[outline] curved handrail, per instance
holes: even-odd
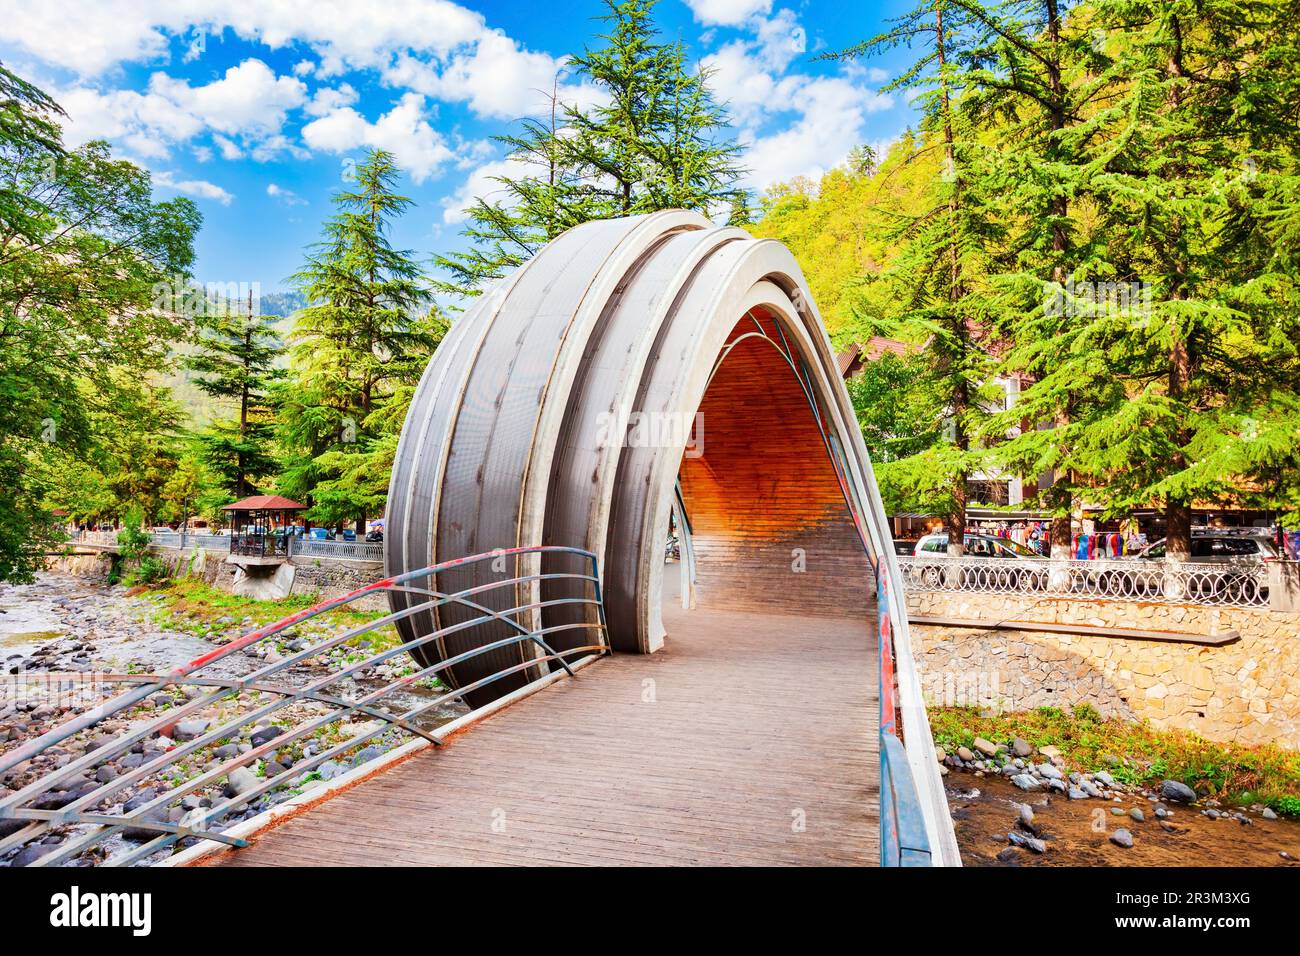
[[[161,714],[144,719],[110,741],[0,799],[0,819],[28,820],[28,825],[0,840],[0,854],[40,836],[53,826],[71,823],[91,826],[39,858],[31,865],[52,866],[127,828],[155,830],[158,836],[108,863],[121,866],[150,855],[188,836],[229,840],[215,835],[209,828],[236,809],[391,730],[429,737],[412,722],[426,713],[509,676],[552,665],[574,675],[568,658],[609,652],[597,556],[588,550],[561,546],[526,546],[492,551],[448,561],[378,581],[268,624],[162,675],[111,675],[112,682],[140,684],[0,757],[1,773],[129,709],[160,689],[188,684],[213,689]],[[331,636],[236,678],[199,676],[200,670],[316,617],[376,593],[395,591],[418,595],[427,599]],[[273,696],[156,756],[54,808],[23,806],[47,797],[59,783],[114,758],[205,707],[247,691]],[[354,715],[377,719],[380,725],[297,761],[291,774],[272,777],[208,807],[189,811],[181,824],[160,817],[161,812],[181,798],[222,781],[234,771]],[[173,784],[126,812],[114,814],[101,810],[115,795],[176,765],[184,758],[231,739],[294,703],[303,703],[322,711],[255,747],[222,760],[199,775]],[[267,676],[307,662],[366,633],[450,603],[477,613],[474,618],[423,633],[297,687],[266,683]],[[372,668],[421,646],[485,624],[505,625],[517,633],[486,642],[360,694],[327,692],[331,686],[359,678]],[[439,573],[505,557],[547,553],[574,554],[590,562],[589,573],[518,574],[450,593],[418,585]],[[396,715],[379,708],[379,701],[396,691],[441,675],[455,665],[501,648],[532,644],[537,653],[463,687],[449,689]],[[494,610],[473,599],[484,592],[554,578],[569,578],[590,586],[592,597],[571,597],[517,604],[504,610]],[[596,604],[598,621],[528,628],[517,617],[529,612],[570,603]],[[595,640],[557,652],[547,635],[574,629],[596,630]],[[527,619],[540,622],[540,615],[526,614]]]

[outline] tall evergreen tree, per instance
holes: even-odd
[[[382,500],[357,484],[355,462],[368,457],[377,438],[375,419],[405,384],[416,382],[440,336],[436,312],[426,312],[428,291],[421,271],[409,252],[393,248],[388,234],[394,220],[411,205],[411,200],[393,191],[400,172],[390,153],[372,149],[354,170],[355,186],[333,197],[339,211],[325,223],[323,240],[314,246],[303,269],[293,277],[310,304],[296,314],[291,338],[291,379],[277,390],[282,422],[281,436],[290,453],[278,484],[285,493],[312,503],[311,519],[336,526],[353,519],[361,531],[366,517],[382,510]]]
[[[938,153],[939,171],[920,208],[900,217],[893,236],[902,247],[889,271],[866,279],[894,286],[900,307],[894,315],[867,315],[859,334],[882,332],[922,345],[929,359],[923,378],[933,415],[946,419],[945,438],[918,454],[881,468],[895,482],[914,485],[944,517],[951,554],[962,554],[969,482],[984,455],[974,440],[989,397],[985,393],[991,367],[991,297],[982,278],[989,248],[999,242],[1001,213],[988,208],[986,173],[973,131],[958,109],[969,69],[964,62],[971,18],[965,3],[957,0],[923,0],[882,34],[836,55],[842,58],[875,55],[905,44],[922,50],[914,63],[885,89],[913,92],[922,112],[923,141],[913,160]]]
[[[199,375],[195,385],[233,411],[232,415],[218,418],[196,436],[205,462],[217,475],[233,501],[252,495],[260,482],[277,470],[271,386],[283,374],[275,365],[283,349],[269,317],[255,315],[252,292],[246,304],[223,301],[212,303],[201,320],[196,354],[185,361],[185,366]]]
[[[465,234],[473,249],[438,258],[438,265],[449,277],[440,287],[463,294],[474,294],[527,259],[545,242],[580,222],[682,207],[744,223],[751,215],[746,195],[740,185],[739,147],[723,136],[728,117],[709,91],[707,74],[690,66],[683,44],[661,42],[652,16],[656,0],[605,0],[607,32],[596,37],[601,43],[569,58],[567,66],[573,77],[594,87],[605,99],[591,108],[561,103],[553,89],[549,121],[525,120],[521,134],[499,137],[524,173],[496,178],[502,197],[478,200],[467,210],[470,222]]]
[[[1047,472],[1053,481],[1026,502],[1052,512],[1051,543],[1053,557],[1067,557],[1072,536],[1072,517],[1079,509],[1090,463],[1079,460],[1077,414],[1098,386],[1088,364],[1096,360],[1086,348],[1071,349],[1066,343],[1082,344],[1080,313],[1088,308],[1069,295],[1075,284],[1114,276],[1101,233],[1086,228],[1080,210],[1092,207],[1093,143],[1100,134],[1094,118],[1096,100],[1107,92],[1106,63],[1095,34],[1081,27],[1066,28],[1068,0],[1009,0],[997,7],[967,4],[973,42],[967,51],[969,94],[962,106],[973,126],[997,130],[984,140],[983,153],[993,184],[1013,212],[1006,245],[989,265],[1002,297],[995,323],[1003,343],[999,372],[1026,380],[1015,405],[987,418],[980,432],[1000,467],[1033,482]]]

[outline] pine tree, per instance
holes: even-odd
[[[963,105],[971,124],[996,131],[985,143],[984,155],[992,178],[1013,215],[1007,244],[991,267],[1002,298],[995,324],[1005,344],[998,372],[1027,379],[1015,405],[985,420],[981,432],[999,466],[1032,481],[1049,472],[1054,481],[1027,502],[1052,512],[1052,556],[1067,557],[1072,536],[1072,516],[1079,510],[1090,464],[1078,458],[1076,417],[1098,386],[1087,366],[1096,360],[1080,336],[1087,323],[1078,321],[1079,305],[1068,296],[1073,284],[1113,275],[1100,234],[1083,228],[1079,211],[1090,202],[1094,156],[1088,148],[1098,134],[1094,103],[1107,91],[1106,61],[1091,30],[1077,26],[1067,30],[1065,0],[1010,0],[997,8],[969,5],[973,39],[967,54],[970,94]]]
[[[707,74],[690,66],[682,43],[660,43],[652,15],[656,0],[606,0],[608,31],[596,38],[602,43],[569,58],[567,68],[575,80],[584,81],[604,95],[603,103],[585,108],[561,103],[553,89],[549,122],[525,121],[520,134],[498,137],[526,173],[496,178],[502,198],[479,198],[468,210],[471,251],[440,257],[435,261],[449,277],[439,287],[462,294],[473,294],[531,257],[545,242],[579,222],[678,208],[725,216],[733,223],[747,222],[751,214],[745,192],[740,186],[739,146],[723,138],[728,116],[710,94]]]
[[[861,315],[860,336],[882,332],[921,345],[929,359],[919,384],[934,417],[945,419],[945,438],[915,456],[881,467],[882,479],[908,484],[944,516],[951,555],[963,553],[968,481],[984,456],[974,439],[989,398],[991,300],[982,280],[988,251],[1000,239],[999,213],[987,207],[985,174],[973,131],[957,109],[967,77],[962,57],[969,41],[971,18],[964,2],[926,0],[893,22],[891,30],[836,55],[840,58],[875,55],[903,44],[921,46],[920,57],[885,89],[915,92],[922,114],[923,142],[912,158],[917,161],[937,152],[940,169],[921,207],[900,218],[892,237],[902,246],[890,270],[866,281],[891,285],[901,306],[892,316]]]
[[[1295,14],[1283,5],[1217,0],[1209,2],[1098,0],[1077,28],[1093,33],[1107,61],[1083,78],[1104,84],[1084,124],[1096,228],[1106,245],[1080,272],[1115,285],[1086,285],[1065,297],[1069,321],[1054,343],[1053,370],[1038,390],[1074,396],[1065,436],[1071,462],[1091,476],[1094,496],[1113,514],[1164,502],[1170,557],[1190,555],[1191,507],[1196,500],[1230,500],[1253,474],[1262,481],[1289,457],[1281,449],[1297,430],[1286,423],[1295,407],[1296,324],[1294,271],[1267,234],[1277,208],[1268,193],[1295,173],[1294,128],[1268,109],[1295,110],[1295,65],[1273,55],[1294,36]]]
[[[311,519],[336,526],[353,519],[361,531],[366,517],[382,510],[382,496],[356,483],[356,463],[370,455],[377,437],[374,416],[386,408],[402,386],[416,382],[441,334],[436,311],[425,313],[428,291],[422,272],[409,252],[393,248],[388,236],[393,221],[411,205],[411,200],[393,191],[400,172],[390,153],[372,149],[355,169],[355,187],[334,197],[339,211],[325,223],[323,240],[313,247],[306,264],[294,278],[310,304],[296,314],[291,338],[291,380],[276,390],[281,410],[281,437],[290,452],[278,484],[283,492],[312,504]]]
[[[577,172],[566,162],[560,136],[562,110],[556,85],[549,94],[549,112],[546,122],[525,118],[520,132],[493,137],[505,146],[511,161],[525,171],[523,175],[493,177],[502,197],[476,197],[466,213],[470,224],[462,234],[472,243],[468,251],[437,256],[435,262],[448,278],[434,282],[436,289],[462,296],[477,295],[485,283],[501,278],[535,254],[543,245],[572,226],[588,220],[579,193]]]
[[[260,482],[277,470],[271,386],[283,373],[275,367],[283,349],[269,317],[255,315],[251,291],[245,312],[239,303],[222,302],[211,303],[211,315],[201,316],[197,353],[185,361],[185,367],[200,375],[195,384],[200,390],[233,408],[233,416],[220,418],[196,436],[205,462],[217,475],[233,502],[253,494]]]

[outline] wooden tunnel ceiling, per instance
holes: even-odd
[[[682,492],[696,556],[696,595],[699,605],[752,609],[775,608],[829,616],[864,613],[869,605],[870,566],[814,412],[793,368],[779,349],[780,335],[772,316],[758,311],[737,321],[729,340],[738,341],[721,363],[701,403],[698,421],[698,456],[688,452],[681,465]],[[762,327],[768,337],[749,336]]]
[[[385,547],[387,572],[394,574],[493,549],[545,544],[583,548],[598,554],[611,642],[616,650],[653,652],[664,640],[660,603],[669,516],[680,469],[684,498],[696,533],[699,600],[719,606],[780,605],[809,612],[864,607],[870,596],[869,565],[853,519],[866,513],[873,480],[853,414],[827,338],[798,266],[784,246],[681,210],[584,224],[556,238],[514,274],[487,292],[451,328],[421,380],[404,427],[392,475]],[[505,572],[488,562],[438,576],[437,588],[450,591],[538,572],[590,570],[574,557],[513,560]],[[486,592],[479,599],[494,611],[581,595],[581,583],[549,581]],[[699,409],[705,423],[703,457],[683,459],[685,431],[671,428],[652,441],[632,441],[631,417],[689,422]],[[484,654],[448,675],[455,687],[524,661],[528,653],[517,646]],[[425,648],[430,662],[509,635],[504,624],[469,628]],[[407,640],[474,616],[463,608],[419,612],[398,624]],[[571,604],[539,611],[544,626],[596,623],[592,606]],[[713,372],[729,342],[761,327],[799,366],[797,374],[773,343],[756,337],[740,341]],[[592,634],[573,629],[552,635],[558,650],[591,643]],[[477,697],[500,696],[529,678],[524,671]],[[394,592],[394,611],[421,599]],[[804,549],[806,571],[793,569],[795,548]],[[885,532],[872,524],[873,550],[880,550]]]

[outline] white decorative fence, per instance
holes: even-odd
[[[290,537],[288,541],[288,555],[292,557],[318,557],[326,559],[383,562],[383,544],[378,542],[352,541]],[[223,534],[166,532],[154,532],[150,535],[152,546],[164,548],[179,549],[200,548],[211,551],[229,551],[231,536]],[[73,536],[72,543],[117,548],[117,531],[86,531]]]
[[[291,538],[290,555],[294,557],[312,556],[336,559],[378,562],[383,562],[383,543],[358,541],[351,542],[325,539]]]
[[[1265,607],[1269,605],[1269,572],[1266,564],[1219,562],[1212,563],[1134,560],[1079,560],[987,558],[968,556],[927,555],[898,558],[906,589],[917,591],[940,591],[1080,597],[1233,607]]]

